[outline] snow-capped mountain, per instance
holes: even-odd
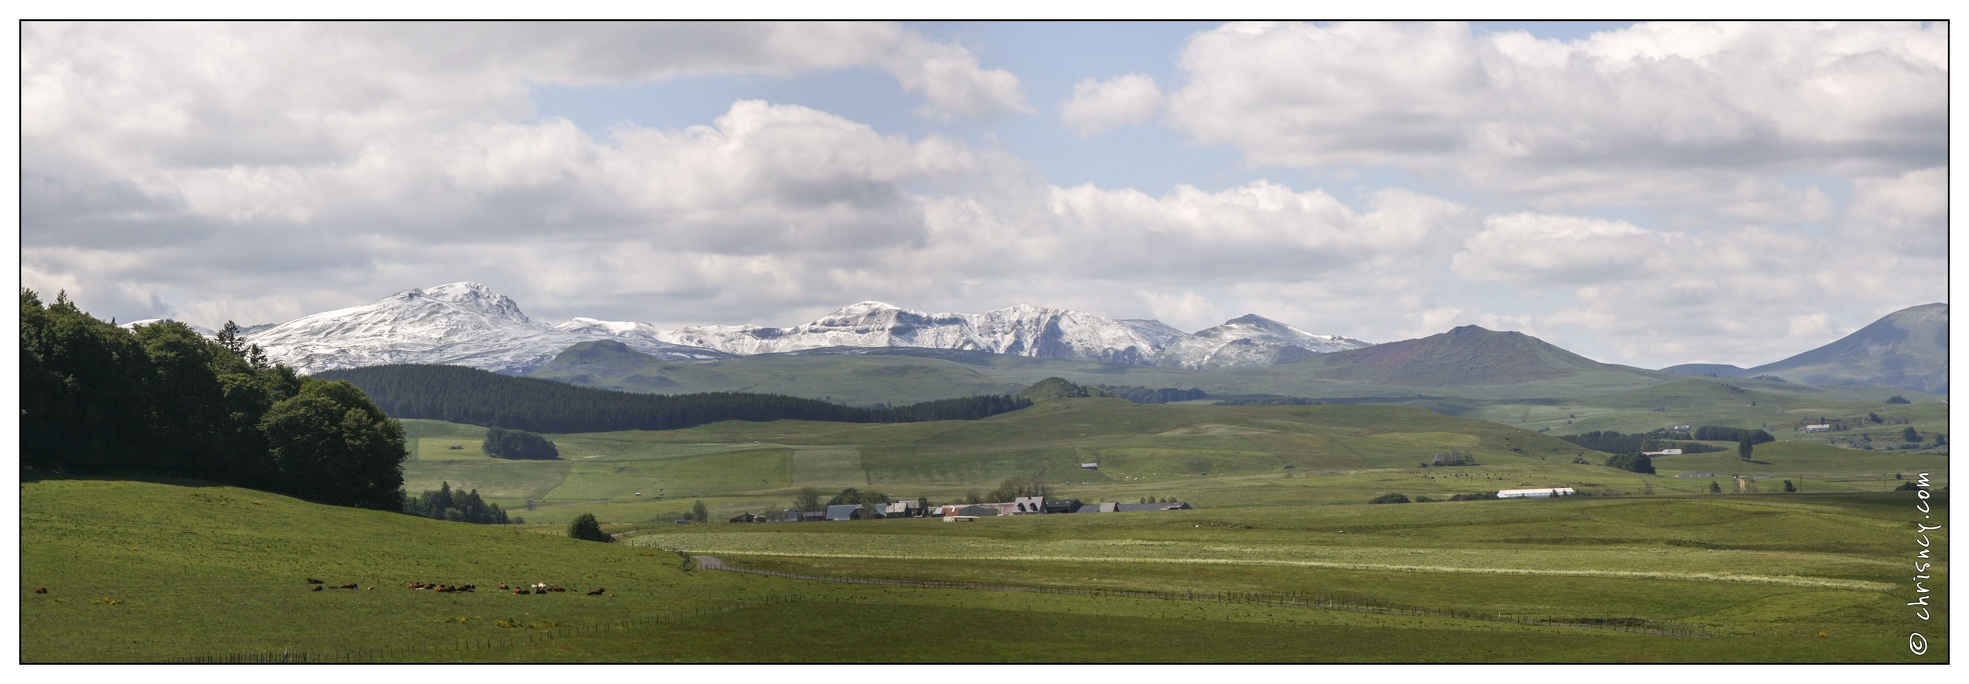
[[[1229,320],[1224,324],[1172,340],[1155,360],[1157,366],[1208,370],[1267,366],[1309,358],[1318,354],[1367,347],[1367,342],[1339,336],[1314,334],[1273,320],[1252,314]]]
[[[246,336],[247,341],[261,346],[270,360],[309,373],[332,369],[403,363],[462,365],[496,372],[519,373],[540,366],[571,345],[606,336],[597,331],[567,331],[533,321],[512,300],[477,283],[461,282],[424,289],[409,289],[369,304],[310,315]],[[674,361],[696,361],[720,358],[725,355],[705,349],[684,348],[654,340],[629,337],[621,340],[636,350]]]
[[[463,282],[401,292],[370,304],[314,314],[243,336],[267,352],[269,359],[304,372],[399,363],[463,365],[502,373],[523,373],[540,366],[570,346],[589,340],[615,339],[635,350],[674,362],[708,361],[726,357],[837,348],[912,347],[1200,369],[1261,366],[1291,361],[1326,352],[1367,346],[1358,340],[1311,333],[1260,317],[1246,316],[1192,335],[1155,320],[1115,319],[1088,312],[1022,305],[976,314],[928,313],[872,301],[850,305],[806,324],[786,328],[712,325],[663,330],[650,324],[577,317],[553,326],[531,320],[514,301],[477,283]]]
[[[564,330],[603,333],[626,339],[646,339],[747,355],[842,347],[908,347],[976,351],[1035,357],[1062,358],[1195,369],[1266,366],[1305,358],[1321,353],[1364,347],[1368,343],[1339,336],[1315,334],[1251,314],[1192,335],[1156,320],[1116,319],[1086,312],[1021,305],[978,314],[926,313],[868,300],[841,309],[806,324],[787,328],[751,326],[694,326],[668,332],[647,324],[577,318],[556,327]]]
[[[1024,356],[1079,359],[1138,364],[1149,363],[1169,336],[1163,330],[1180,332],[1154,321],[1120,321],[1096,314],[1024,305],[977,314],[928,313],[866,300],[846,307],[808,323],[788,328],[749,326],[694,326],[666,332],[645,324],[575,319],[556,327],[564,330],[605,331],[626,340],[642,338],[745,355],[786,352],[835,347],[909,347],[977,351]]]

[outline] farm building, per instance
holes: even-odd
[[[919,501],[899,501],[876,506],[876,517],[920,517],[926,514]]]
[[[1519,489],[1497,491],[1496,497],[1501,499],[1512,498],[1547,498],[1572,495],[1576,493],[1572,487],[1558,487],[1556,488]]]
[[[762,515],[747,513],[743,513],[728,520],[729,523],[760,523],[768,521],[766,516]]]
[[[825,519],[830,521],[859,519],[863,518],[859,505],[852,504],[828,505],[825,511]]]
[[[1684,451],[1681,449],[1665,449],[1660,451],[1647,452],[1643,452],[1643,454],[1649,456],[1674,455],[1681,455]]]
[[[1002,502],[971,504],[955,504],[932,507],[924,515],[949,518],[953,516],[984,517],[1013,515],[1121,512],[1155,510],[1185,510],[1193,508],[1188,504],[1183,502],[1128,504],[1113,502],[1084,503],[1076,499],[1045,499],[1041,497],[1020,497],[1011,503]]]
[[[1832,430],[1832,424],[1812,424],[1804,426],[1805,431],[1809,433],[1816,432],[1824,432]]]
[[[1094,470],[1098,470],[1098,464],[1091,462],[1079,464],[1082,469]]]

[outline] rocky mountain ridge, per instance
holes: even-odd
[[[586,340],[615,339],[637,351],[675,362],[698,362],[733,356],[879,347],[925,348],[1195,369],[1257,367],[1307,358],[1326,352],[1365,347],[1368,343],[1334,335],[1318,335],[1251,314],[1191,335],[1155,320],[1115,319],[1089,312],[1021,305],[975,314],[923,312],[874,301],[858,302],[804,324],[788,327],[705,325],[666,331],[650,324],[577,317],[552,326],[532,320],[511,299],[477,283],[463,282],[404,291],[370,304],[314,314],[251,333],[246,338],[266,350],[271,359],[305,372],[396,363],[428,363],[462,365],[505,373],[523,373],[545,363],[561,351]]]

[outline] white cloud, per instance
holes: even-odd
[[[1228,318],[1217,304],[1209,298],[1194,291],[1168,292],[1152,290],[1145,290],[1137,292],[1147,306],[1153,318],[1183,330],[1192,332],[1220,324]]]
[[[1123,125],[1136,125],[1146,122],[1162,109],[1164,95],[1152,78],[1144,74],[1134,73],[1115,77],[1106,81],[1097,81],[1091,78],[1082,80],[1075,85],[1073,97],[1061,105],[1061,119],[1066,126],[1082,137],[1092,136]]]
[[[1006,115],[1032,113],[1032,109],[1024,104],[1022,87],[1018,78],[1007,71],[982,69],[975,55],[961,46],[938,44],[913,36],[881,59],[885,69],[896,77],[906,91],[924,93],[930,102],[918,110],[919,114],[941,120],[956,118],[987,119]]]
[[[1945,258],[1948,239],[1948,171],[1945,167],[1909,171],[1894,177],[1856,179],[1854,183],[1856,196],[1841,226],[1841,236],[1846,239],[1881,245],[1894,252],[1917,258]]]
[[[1684,253],[1704,248],[1701,242],[1680,234],[1650,231],[1626,222],[1579,217],[1522,213],[1485,218],[1485,229],[1465,241],[1463,248],[1451,258],[1452,267],[1458,275],[1477,281],[1538,285],[1555,284],[1566,285],[1626,280],[1671,274],[1676,264],[1697,255]]]
[[[1771,203],[1753,192],[1749,207],[1736,208],[1739,173],[1882,174],[1939,163],[1946,151],[1947,26],[1939,21],[1926,27],[1914,24],[1647,23],[1570,42],[1537,39],[1523,33],[1479,34],[1460,24],[1363,23],[1232,26],[1194,36],[1179,58],[1188,83],[1170,96],[1170,121],[1202,142],[1233,144],[1253,165],[1348,167],[1390,166],[1451,175],[1461,183],[1522,198],[1546,209],[1591,206],[1715,206],[1742,218]],[[1824,214],[1819,203],[1804,218]]]
[[[621,126],[599,135],[534,112],[528,89],[543,84],[614,84],[715,73],[775,77],[826,68],[886,69],[932,119],[999,117],[1028,111],[1015,76],[984,68],[972,52],[890,24],[472,24],[31,24],[22,27],[22,283],[125,319],[177,314],[204,325],[269,322],[372,300],[398,289],[459,280],[485,281],[542,318],[587,315],[665,324],[794,323],[862,298],[933,310],[976,311],[1028,302],[1201,328],[1248,311],[1316,331],[1387,342],[1470,324],[1538,331],[1606,360],[1656,366],[1688,361],[1761,363],[1799,352],[1896,307],[1946,299],[1947,173],[1930,90],[1946,27],[1647,25],[1564,44],[1519,34],[1477,35],[1458,25],[1237,25],[1196,37],[1181,56],[1187,84],[1169,97],[1141,73],[1082,83],[1060,117],[1083,135],[1163,117],[1199,140],[1237,146],[1253,164],[1320,167],[1318,178],[1385,178],[1369,166],[1397,166],[1456,185],[1458,201],[1400,188],[1307,189],[1282,178],[1160,192],[1090,184],[1059,187],[985,135],[891,135],[831,112],[760,101],[719,102],[723,113],[688,127]]]

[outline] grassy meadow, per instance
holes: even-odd
[[[1741,462],[1734,451],[1659,457],[1653,477],[1605,467],[1605,457],[1549,436],[1488,421],[1451,417],[1410,407],[1379,405],[1252,406],[1138,405],[1110,397],[1046,401],[1029,409],[983,420],[903,424],[859,424],[780,421],[765,423],[727,422],[681,430],[552,435],[563,460],[542,462],[492,460],[477,450],[484,429],[431,421],[404,421],[414,450],[404,472],[410,492],[437,489],[442,482],[472,490],[531,522],[562,523],[585,511],[619,523],[670,522],[701,499],[717,519],[786,506],[801,487],[813,486],[831,494],[848,487],[941,504],[989,490],[1009,475],[1040,473],[1064,496],[1091,502],[1175,498],[1205,509],[1355,503],[1389,492],[1437,499],[1509,488],[1570,486],[1588,494],[1649,496],[1706,493],[1712,481],[1738,491],[1732,475],[1743,475],[1745,492],[1781,492],[1784,479],[1807,493],[1888,491],[1919,471],[1946,482],[1947,455],[1920,451],[1862,451],[1791,439],[1758,446],[1752,462]],[[1475,466],[1422,468],[1434,454],[1453,450],[1474,457]],[[1931,410],[1919,404],[1883,406],[1912,414]],[[1690,478],[1675,475],[1707,472],[1714,477]]]
[[[310,504],[254,491],[192,483],[45,479],[22,484],[22,662],[149,662],[284,653],[311,660],[417,662],[1906,662],[1905,567],[1911,546],[1906,493],[1492,501],[1400,506],[1340,505],[1003,518],[958,525],[923,519],[787,525],[611,526],[626,544],[579,542],[536,528],[478,526]],[[730,564],[809,575],[979,582],[1035,589],[1017,592],[856,584],[693,569],[667,547],[717,551]],[[567,586],[568,593],[516,597],[492,586],[535,581]],[[476,592],[444,594],[405,588],[407,582],[476,583]],[[362,587],[310,592],[307,577]],[[1924,627],[1946,653],[1946,617]],[[1675,636],[1606,629],[1605,624],[1703,635]],[[1169,649],[1172,643],[1210,644],[1208,649]]]
[[[1946,653],[1946,582],[1933,582],[1937,620],[1920,625],[1907,611],[1915,494],[1894,488],[1924,472],[1946,515],[1946,454],[1855,450],[1798,439],[1759,445],[1750,464],[1730,452],[1660,457],[1656,476],[1598,466],[1604,456],[1529,429],[1388,404],[1281,406],[1138,405],[1110,397],[1054,400],[984,420],[899,424],[727,422],[683,430],[552,435],[561,461],[493,460],[480,451],[483,427],[404,420],[411,456],[404,466],[407,489],[474,489],[527,524],[482,526],[327,506],[209,483],[35,479],[22,483],[22,658],[24,662],[147,662],[280,652],[327,660],[433,662],[1907,662],[1906,632],[1920,628]],[[894,498],[954,502],[1017,474],[1036,474],[1082,502],[1178,498],[1196,510],[990,518],[959,525],[930,519],[747,525],[718,520],[787,506],[800,488],[877,490]],[[1569,485],[1585,495],[1557,500],[1442,501],[1456,494]],[[592,512],[623,544],[566,539],[567,521]],[[734,568],[792,573],[800,578],[698,569],[683,553],[716,556]],[[568,592],[524,597],[494,590],[499,582],[562,584]],[[1928,404],[1879,408],[1920,422],[1946,420]],[[982,583],[1016,591],[849,582],[845,580]],[[477,592],[442,593],[406,589],[407,582],[474,583]],[[673,525],[695,500],[707,504],[713,524]],[[1421,468],[1434,453],[1455,450],[1477,465]],[[1367,499],[1393,491],[1428,503],[1369,505]],[[1946,579],[1946,530],[1940,531],[1935,573]],[[361,588],[308,591],[307,577]]]

